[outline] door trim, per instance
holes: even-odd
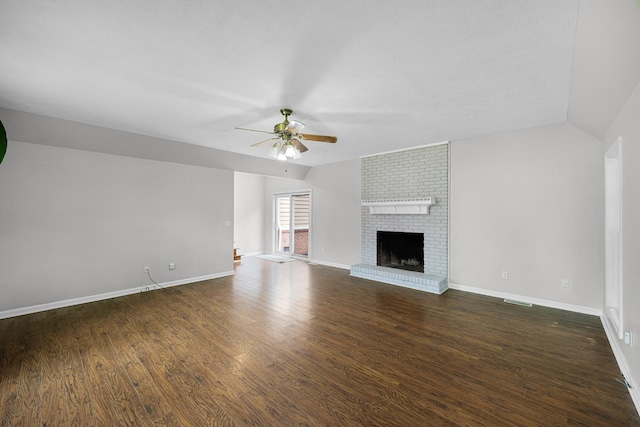
[[[605,184],[605,273],[604,316],[611,324],[619,339],[623,339],[624,334],[623,315],[623,263],[623,233],[622,194],[623,186],[622,137],[619,137],[605,154],[604,162]]]

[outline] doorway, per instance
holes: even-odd
[[[623,338],[624,331],[623,320],[623,292],[622,269],[622,214],[621,210],[622,204],[622,141],[619,137],[605,155],[605,311],[605,316],[615,329],[619,339]]]
[[[310,191],[279,194],[274,195],[274,253],[299,258],[308,259],[311,237],[310,221],[311,193]]]

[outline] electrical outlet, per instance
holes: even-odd
[[[174,270],[176,268],[176,264],[172,262],[172,263],[169,264],[169,270]]]
[[[150,267],[149,266],[145,266],[144,269],[145,272],[149,272],[150,271]]]
[[[503,271],[502,274],[502,279],[508,279],[509,277],[509,273],[507,271]]]
[[[562,279],[561,284],[562,288],[566,289],[570,289],[571,287],[571,281],[572,280],[564,278],[566,279]]]
[[[632,345],[633,339],[632,331],[626,330],[624,332],[624,340],[625,344],[630,345]]]

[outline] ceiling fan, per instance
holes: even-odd
[[[266,140],[250,145],[253,146],[258,146],[275,141],[272,146],[269,152],[269,156],[279,160],[296,159],[300,158],[302,153],[309,150],[301,141],[311,141],[333,143],[337,143],[337,137],[331,136],[308,134],[299,133],[306,126],[299,121],[293,120],[289,121],[289,117],[293,111],[284,107],[280,111],[285,118],[283,122],[275,125],[273,132],[237,127],[235,129],[266,133],[270,134],[274,136]]]

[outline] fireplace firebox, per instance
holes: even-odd
[[[424,233],[418,233],[393,232],[383,231],[377,231],[377,265],[385,267],[396,268],[411,271],[424,272]]]

